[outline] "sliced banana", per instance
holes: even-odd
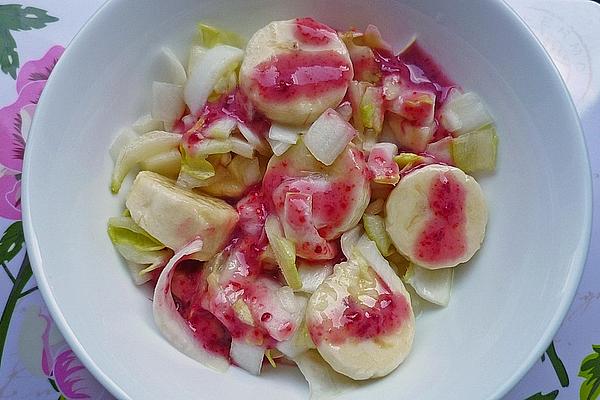
[[[298,258],[296,264],[302,285],[301,292],[312,294],[327,277],[333,273],[333,263],[328,261],[322,262],[311,262]]]
[[[429,269],[452,267],[469,260],[480,247],[484,237],[487,220],[487,210],[483,193],[478,183],[473,178],[457,168],[443,165],[432,164],[416,170],[403,177],[391,193],[386,204],[386,228],[397,250],[414,263]]]
[[[203,248],[196,256],[199,260],[207,260],[220,251],[228,239],[238,220],[238,214],[232,207],[222,200],[192,192],[175,185],[174,181],[152,172],[142,171],[137,175],[125,204],[129,210],[134,221],[154,237],[171,249],[178,250],[193,240],[199,238],[204,241]]]
[[[289,286],[283,286],[277,281],[268,276],[258,274],[257,270],[252,268],[251,264],[255,262],[252,255],[247,253],[249,246],[254,246],[250,240],[241,240],[233,248],[229,246],[222,252],[206,263],[203,270],[204,278],[207,282],[206,291],[202,305],[217,317],[230,332],[234,338],[243,336],[256,344],[263,345],[263,339],[269,337],[278,342],[289,340],[294,335],[301,324],[306,304],[306,297],[295,293]]]
[[[307,325],[310,335],[323,359],[336,371],[356,380],[385,376],[395,369],[406,357],[412,345],[414,334],[414,319],[409,296],[401,281],[387,265],[393,279],[385,283],[362,258],[360,262],[350,261],[337,264],[334,268],[334,272],[318,287],[309,300],[306,312]]]
[[[312,122],[328,108],[334,108],[342,101],[353,75],[352,65],[347,48],[333,29],[309,18],[272,22],[255,33],[248,43],[245,56],[240,71],[240,79],[241,89],[261,112],[274,121],[286,124],[303,126]]]
[[[370,190],[368,171],[363,153],[350,144],[345,148],[332,165],[327,166],[318,161],[300,140],[281,156],[273,156],[268,164],[263,180],[263,189],[266,197],[279,217],[285,229],[286,238],[295,242],[297,256],[311,260],[333,259],[338,250],[329,241],[336,239],[343,233],[357,224],[369,202]],[[304,197],[304,213],[300,212],[300,197]],[[297,212],[291,212],[296,204]]]

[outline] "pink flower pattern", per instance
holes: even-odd
[[[16,82],[17,99],[11,104],[0,109],[0,166],[0,217],[15,220],[20,219],[21,213],[21,176],[26,139],[31,119],[41,93],[52,70],[65,49],[58,45],[50,48],[42,58],[25,63],[20,70]]]
[[[98,399],[102,398],[107,399],[112,398],[106,391],[95,379],[83,365],[73,352],[67,345],[65,341],[55,346],[50,346],[50,331],[55,328],[52,319],[41,311],[38,316],[45,321],[45,328],[41,337],[42,343],[41,366],[43,372],[47,378],[53,380],[63,397],[69,400],[82,399]]]
[[[58,45],[50,48],[42,58],[25,63],[19,71],[16,81],[17,98],[13,103],[0,109],[0,217],[18,221],[21,217],[21,177],[26,142],[31,121],[41,94],[53,69],[65,49]],[[45,327],[41,335],[42,349],[40,356],[41,369],[45,376],[54,383],[62,398],[70,400],[81,399],[108,399],[112,398],[104,388],[100,385],[83,365],[64,340],[55,345],[50,345],[50,335],[56,328],[50,316],[45,312],[40,312],[39,317],[44,321]]]

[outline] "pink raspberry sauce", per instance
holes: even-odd
[[[344,170],[339,177],[330,177],[325,174],[316,173],[307,176],[303,171],[297,171],[287,160],[283,159],[271,164],[263,179],[263,191],[271,207],[280,217],[284,215],[285,197],[287,192],[308,194],[312,196],[312,220],[321,237],[327,240],[338,238],[337,230],[346,220],[351,207],[355,205],[364,188],[356,185],[369,180],[369,173],[364,155],[361,151],[351,148],[351,162],[344,163]]]
[[[201,275],[202,263],[194,260],[184,260],[176,267],[171,280],[171,292],[179,313],[187,322],[194,335],[203,348],[211,352],[228,358],[231,341],[231,335],[222,323],[212,314],[201,307],[200,302],[201,281],[200,276]]]
[[[436,141],[450,134],[439,124],[439,116],[441,107],[446,100],[451,89],[458,87],[452,80],[447,77],[441,68],[435,61],[416,41],[403,52],[397,55],[381,50],[374,50],[374,55],[375,61],[379,66],[382,75],[399,74],[404,82],[407,83],[416,90],[429,90],[434,92],[436,96],[435,110],[435,123],[437,128],[432,141]]]
[[[315,45],[328,44],[331,40],[332,35],[336,35],[336,31],[326,25],[316,21],[311,18],[297,18],[295,21],[296,24],[294,33],[297,40],[303,43]]]
[[[193,152],[193,147],[199,143],[204,138],[203,129],[219,119],[226,117],[231,117],[244,124],[258,135],[265,136],[270,128],[270,121],[253,108],[251,103],[247,98],[240,90],[236,89],[230,93],[223,95],[214,101],[207,103],[201,111],[199,117],[203,122],[198,129],[191,129],[184,133],[183,140],[189,151]]]
[[[429,207],[433,213],[431,219],[427,222],[416,243],[415,255],[418,259],[430,263],[442,263],[454,260],[464,254],[466,248],[465,225],[466,221],[465,210],[465,202],[466,194],[461,184],[457,182],[453,175],[442,173],[432,186],[429,195]]]
[[[352,67],[345,58],[336,52],[327,50],[328,51],[312,52],[296,51],[277,55],[257,66],[251,79],[264,99],[275,102],[281,102],[294,101],[301,97],[310,99],[316,98],[329,91],[346,87],[352,77]]]
[[[371,307],[361,304],[349,295],[342,301],[345,308],[339,318],[328,319],[319,324],[308,324],[309,333],[316,346],[325,341],[338,346],[348,340],[363,341],[390,334],[398,330],[410,315],[410,306],[404,296],[390,293],[382,293],[377,298],[375,304]]]

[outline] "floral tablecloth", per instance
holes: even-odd
[[[102,4],[102,0],[30,0],[23,4],[0,4],[0,265],[0,306],[3,311],[0,320],[0,399],[108,399],[112,398],[93,378],[69,348],[51,319],[37,288],[25,250],[20,212],[20,182],[23,156],[30,124],[40,95],[53,68],[68,43],[85,22]],[[574,301],[560,329],[546,352],[516,387],[506,396],[506,400],[539,399],[571,399],[592,400],[600,398],[600,271],[597,267],[600,260],[600,139],[600,6],[588,0],[510,0],[511,4],[538,36],[556,63],[572,94],[583,123],[591,162],[595,195],[592,240],[583,278]]]

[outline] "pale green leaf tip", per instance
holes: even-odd
[[[269,349],[268,348],[265,352],[265,355],[267,359],[273,368],[275,368],[277,367],[275,362],[271,354],[271,350]]]
[[[122,183],[117,180],[113,180],[111,183],[111,191],[113,194],[117,194],[119,191]]]

